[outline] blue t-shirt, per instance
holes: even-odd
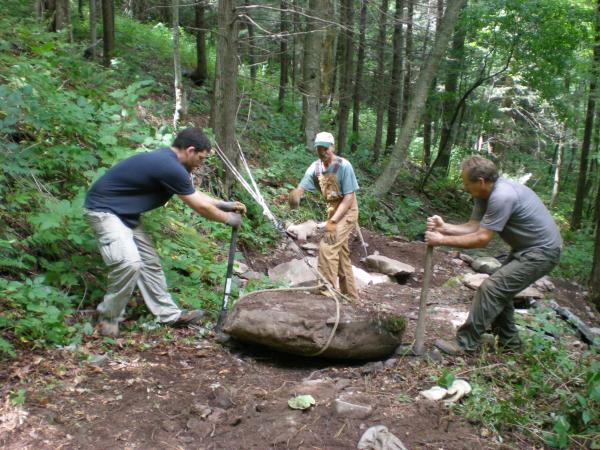
[[[176,154],[170,148],[162,148],[156,151],[137,154],[118,163],[110,169],[92,185],[86,196],[85,208],[93,211],[108,212],[115,214],[130,228],[135,228],[139,223],[140,214],[164,205],[174,194],[181,195],[189,195],[195,192],[189,173],[179,161]]]
[[[300,187],[309,191],[320,191],[320,187],[316,181],[316,177],[318,173],[326,174],[333,172],[336,163],[340,164],[336,174],[336,177],[341,190],[341,195],[346,195],[355,192],[359,189],[358,183],[351,163],[342,157],[336,156],[337,160],[332,162],[325,171],[323,166],[321,160],[317,160],[312,163],[306,171],[300,183]]]

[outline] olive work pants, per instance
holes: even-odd
[[[480,344],[482,334],[491,327],[492,333],[498,336],[498,346],[508,349],[520,349],[521,343],[514,320],[514,308],[513,299],[515,295],[543,276],[549,273],[557,264],[560,258],[560,248],[547,250],[543,249],[526,249],[518,252],[512,253],[502,267],[485,280],[476,292],[472,302],[467,320],[457,331],[457,341],[460,347],[468,351],[476,350]]]
[[[98,305],[97,310],[101,319],[117,323],[123,319],[126,307],[137,284],[149,309],[156,317],[158,322],[167,323],[176,321],[182,313],[181,309],[177,306],[168,292],[165,276],[157,253],[150,238],[146,233],[142,224],[133,229],[129,228],[116,216],[110,213],[85,210],[84,215],[88,223],[95,233],[98,247],[104,262],[109,270],[105,295],[103,301]]]
[[[339,278],[339,288],[342,293],[355,300],[359,299],[358,292],[355,283],[350,256],[348,243],[350,234],[355,227],[358,219],[358,207],[355,201],[343,218],[337,223],[336,230],[336,243],[332,245],[328,244],[322,240],[320,242],[318,258],[318,270],[333,287],[336,287],[338,278]]]

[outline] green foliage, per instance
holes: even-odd
[[[455,379],[455,377],[454,373],[450,370],[446,368],[445,367],[441,375],[438,379],[437,381],[437,385],[447,389],[451,386]]]
[[[600,382],[596,349],[586,352],[577,359],[561,344],[566,337],[574,334],[570,328],[557,318],[553,311],[545,308],[538,308],[534,317],[526,323],[520,319],[521,325],[534,329],[525,340],[522,353],[514,357],[506,354],[504,363],[491,364],[485,357],[478,362],[479,370],[474,370],[474,375],[471,379],[473,388],[472,394],[459,409],[466,417],[483,422],[485,426],[499,433],[514,429],[530,434],[535,439],[542,440],[553,447],[564,448],[598,445],[600,437]]]

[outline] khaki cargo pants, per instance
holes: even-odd
[[[104,262],[109,269],[106,292],[103,301],[98,305],[97,309],[101,318],[117,323],[123,319],[126,307],[131,297],[133,290],[137,284],[149,309],[156,317],[158,322],[167,323],[177,320],[181,314],[181,310],[174,302],[167,290],[166,279],[159,258],[150,238],[146,233],[141,224],[133,229],[128,227],[116,216],[110,213],[85,210],[84,215],[87,221],[95,233],[99,250]]]
[[[457,342],[463,349],[470,351],[479,348],[482,335],[491,325],[492,333],[498,336],[498,345],[503,348],[512,349],[520,349],[521,343],[514,320],[514,308],[513,299],[515,295],[543,276],[547,274],[555,267],[559,260],[561,249],[557,248],[552,250],[536,249],[528,249],[511,254],[505,264],[482,283],[474,297],[467,320],[457,331]]]
[[[338,278],[340,291],[355,300],[359,299],[358,292],[356,288],[349,251],[349,235],[355,227],[358,220],[358,206],[356,196],[352,204],[342,219],[336,225],[336,243],[332,245],[327,243],[322,239],[319,246],[318,263],[318,270],[332,286],[336,287]],[[335,174],[319,175],[319,184],[328,204],[328,219],[332,216],[340,202],[339,189]]]

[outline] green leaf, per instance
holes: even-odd
[[[316,404],[315,399],[310,395],[299,395],[288,400],[288,406],[293,409],[305,410]]]

